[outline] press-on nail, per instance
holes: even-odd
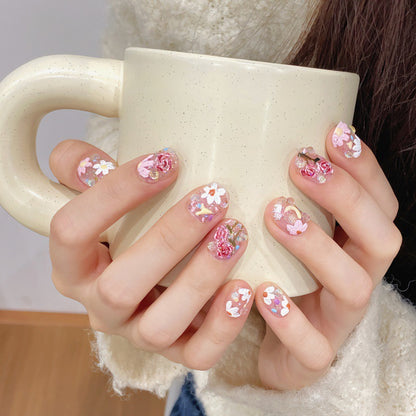
[[[228,207],[229,201],[229,196],[226,189],[214,182],[206,186],[201,190],[191,196],[188,205],[189,212],[202,223],[209,222],[218,214],[226,208]]]
[[[290,309],[290,304],[288,299],[282,290],[276,286],[272,285],[265,288],[263,292],[263,301],[269,311],[270,310],[272,314],[278,317],[285,317],[289,313]]]
[[[226,312],[230,317],[235,318],[246,315],[249,310],[248,305],[252,296],[251,289],[238,287],[233,291],[227,299],[225,308]]]
[[[333,169],[331,163],[321,156],[317,155],[313,148],[314,147],[306,147],[299,151],[297,156],[295,160],[295,164],[300,174],[305,177],[317,183],[321,184],[325,183],[328,179],[333,173]]]
[[[97,183],[101,178],[108,174],[117,167],[117,163],[112,161],[107,161],[103,159],[100,155],[96,154],[90,157],[87,157],[80,161],[77,170],[77,174],[80,180],[84,183],[91,187]]]
[[[343,153],[346,158],[358,158],[361,154],[361,141],[359,137],[355,134],[356,132],[355,128],[351,125],[347,125],[347,124],[341,121],[336,127],[332,136],[332,143],[335,148],[339,148]]]
[[[170,174],[177,169],[178,165],[178,158],[176,154],[172,149],[168,148],[164,148],[164,149],[156,153],[149,155],[138,164],[137,169],[140,178],[149,183],[153,183],[157,182],[164,177]]]
[[[307,214],[300,211],[298,207],[294,204],[294,200],[291,198],[280,197],[276,201],[273,207],[272,215],[274,222],[277,226],[291,235],[299,235],[303,233],[307,230],[310,218]]]
[[[215,230],[212,240],[208,245],[208,249],[215,258],[219,259],[229,259],[239,250],[242,242],[248,239],[247,231],[243,225],[237,221],[231,219],[220,224]]]

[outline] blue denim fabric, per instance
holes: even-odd
[[[205,412],[203,408],[202,404],[198,399],[195,394],[195,390],[194,381],[192,373],[188,373],[182,386],[181,392],[171,412],[170,416],[205,416]]]

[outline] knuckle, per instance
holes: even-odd
[[[111,329],[109,325],[103,320],[93,315],[89,315],[89,319],[91,328],[95,331],[106,333],[111,333]]]
[[[203,349],[193,349],[188,351],[185,351],[184,356],[184,365],[188,368],[200,371],[204,371],[208,370],[214,366],[216,362],[213,358],[208,355]]]
[[[401,247],[402,243],[402,237],[401,233],[397,227],[392,223],[392,225],[388,231],[383,235],[383,239],[384,243],[378,245],[375,249],[373,254],[376,260],[389,263],[395,258],[399,251]]]
[[[349,186],[348,187],[348,198],[346,198],[345,202],[347,206],[345,207],[347,212],[354,212],[356,208],[356,207],[360,207],[363,196],[363,188],[356,182],[351,180],[351,182]]]
[[[51,221],[50,228],[50,238],[54,241],[61,245],[66,246],[71,246],[78,245],[80,241],[80,233],[78,232],[72,217],[69,213],[68,210],[63,207],[54,215]]]
[[[139,323],[135,332],[134,338],[139,344],[143,345],[143,342],[146,346],[145,349],[155,352],[159,352],[164,350],[171,346],[175,342],[176,338],[171,334],[165,331],[160,328],[153,322],[148,323],[146,319],[141,319]]]
[[[120,281],[116,281],[110,277],[103,274],[97,281],[97,294],[104,305],[111,309],[115,311],[123,311],[127,309],[136,309],[140,302],[135,296],[131,290],[126,290],[126,288],[120,284]]]
[[[304,363],[303,363],[306,368],[311,372],[320,373],[328,369],[328,368],[332,363],[334,359],[335,355],[333,350],[328,342],[316,349],[315,348],[315,353],[311,355],[309,359]]]
[[[157,228],[158,232],[158,236],[159,242],[162,248],[174,253],[180,253],[180,248],[178,244],[179,239],[175,231],[170,223],[166,220],[162,220],[159,227]]]
[[[361,310],[367,307],[373,292],[374,288],[374,284],[371,278],[366,271],[362,268],[361,272],[356,273],[354,277],[355,283],[354,285],[351,285],[351,290],[344,296],[342,300],[345,305],[354,310]]]

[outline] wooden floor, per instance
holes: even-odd
[[[108,383],[108,377],[95,368],[89,345],[88,318],[78,315],[14,312],[0,311],[0,416],[162,416],[165,402],[146,392],[130,392],[129,399],[121,399],[112,393]]]

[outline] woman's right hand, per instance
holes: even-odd
[[[243,253],[247,245],[245,228],[237,221],[224,218],[228,204],[228,196],[219,185],[212,184],[193,190],[170,209],[136,242],[113,261],[106,245],[100,243],[99,236],[125,214],[171,185],[177,179],[178,167],[176,154],[168,149],[151,155],[141,156],[113,169],[115,162],[99,149],[80,141],[68,140],[59,144],[51,154],[50,163],[53,173],[60,182],[81,193],[58,211],[51,222],[50,243],[50,254],[53,268],[52,279],[59,292],[82,303],[87,310],[91,326],[95,330],[123,336],[138,348],[159,353],[171,360],[193,369],[204,370],[213,366],[241,330],[253,302],[252,290],[246,282],[236,279],[224,284],[229,273]],[[158,286],[159,281],[196,246],[198,246],[190,261],[167,289]]]

